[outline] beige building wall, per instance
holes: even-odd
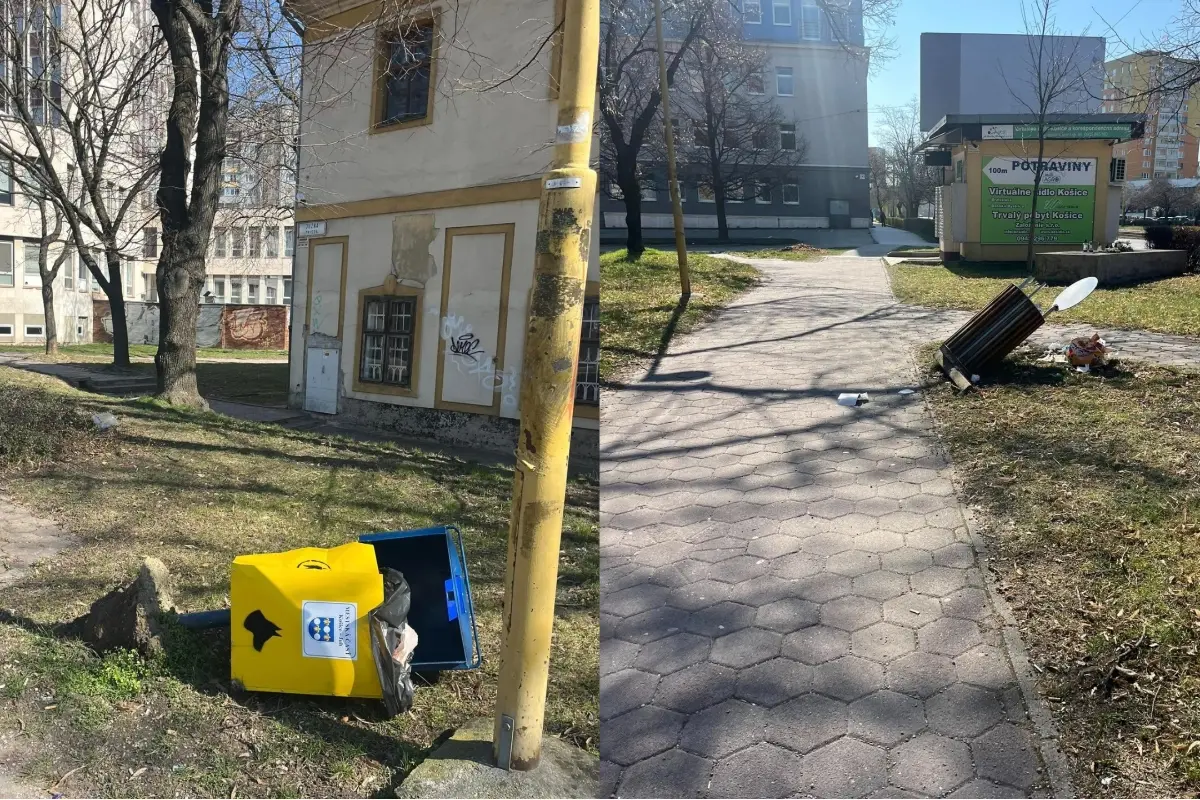
[[[386,28],[374,23],[380,8],[372,3],[337,14],[323,28],[355,29],[353,40],[335,34],[336,45],[306,42],[305,86],[311,93],[302,117],[299,180],[305,202],[296,211],[297,224],[324,223],[324,233],[299,244],[294,289],[290,391],[297,406],[312,392],[309,352],[333,353],[338,363],[336,408],[345,401],[518,419],[518,402],[533,271],[541,177],[549,165],[557,115],[551,78],[558,53],[552,44],[533,57],[554,26],[556,0],[521,0],[505,3],[466,1],[458,16],[469,28],[450,31],[446,14],[438,18],[431,109],[425,119],[388,128],[373,127],[378,114],[376,49]],[[411,386],[402,388],[361,381],[364,303],[367,296],[411,297],[417,306]],[[592,236],[587,297],[599,298],[599,237]],[[598,406],[576,405],[575,427],[598,430]],[[507,77],[503,88],[479,91]]]

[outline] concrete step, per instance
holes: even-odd
[[[82,388],[99,393],[119,395],[138,395],[151,393],[157,388],[156,377],[127,376],[98,377],[94,376],[84,379],[80,384]]]

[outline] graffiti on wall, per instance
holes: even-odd
[[[473,326],[461,316],[450,314],[441,319],[441,337],[446,343],[446,356],[456,356],[450,360],[460,372],[477,377],[484,389],[494,395],[499,394],[502,411],[512,412],[516,409],[519,386],[519,378],[515,370],[502,370],[495,368],[499,360],[490,356],[473,330]]]
[[[265,339],[268,332],[267,312],[260,308],[237,308],[228,311],[226,324],[229,337],[236,342],[241,343],[247,346]]]

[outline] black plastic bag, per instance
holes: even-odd
[[[409,585],[401,572],[386,567],[382,571],[384,587],[384,602],[370,613],[369,620],[373,652],[388,716],[394,717],[411,708],[415,690],[411,678],[411,663],[417,637],[415,632],[406,622],[411,605],[411,594]]]

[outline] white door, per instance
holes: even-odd
[[[331,349],[309,348],[307,352],[306,386],[304,404],[304,410],[326,414],[337,414],[337,395],[340,351]]]
[[[451,248],[452,260],[448,273],[449,283],[441,333],[444,350],[441,401],[484,407],[493,406],[499,357],[501,309],[504,303],[504,277],[506,258],[506,237],[504,233],[470,233],[454,235]]]

